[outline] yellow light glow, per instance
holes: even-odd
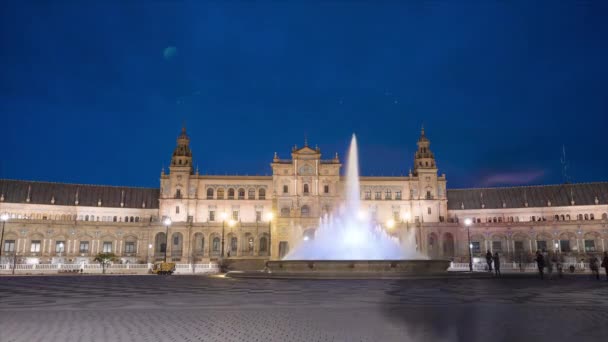
[[[395,227],[395,221],[393,219],[389,219],[386,224],[387,228],[391,229]]]
[[[165,218],[164,222],[163,220],[164,225],[169,226],[172,224],[172,220],[168,217],[166,218]]]
[[[236,223],[236,221],[232,219],[228,221],[228,225],[231,227],[233,227]]]
[[[411,214],[408,212],[407,211],[404,215],[405,220],[409,222],[410,218],[411,218]]]
[[[226,212],[222,212],[220,215],[222,221],[225,221],[227,219],[228,215]]]
[[[268,221],[272,221],[273,217],[274,219],[274,214],[272,212],[268,212],[267,214],[266,212],[266,220]]]
[[[470,226],[472,224],[472,220],[470,218],[466,218],[464,222],[466,226]]]
[[[359,220],[363,220],[367,219],[367,212],[363,210],[360,210],[357,215],[357,216]]]

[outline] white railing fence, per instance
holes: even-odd
[[[535,262],[529,263],[508,262],[506,263],[501,263],[500,271],[508,272],[538,272],[537,264]],[[587,263],[577,262],[579,263],[563,263],[563,273],[571,273],[570,267],[572,266],[575,273],[590,272],[589,264]],[[452,262],[448,271],[469,271],[469,263],[461,263]],[[487,264],[483,262],[473,263],[473,272],[487,272],[488,268]],[[557,265],[553,264],[553,272],[557,272]],[[548,273],[548,268],[545,266],[544,272]]]
[[[82,273],[87,274],[103,272],[103,267],[99,264],[94,264],[18,264],[14,265],[10,264],[0,264],[0,274],[36,274],[69,273]],[[176,264],[176,274],[209,274],[218,273],[220,270],[218,263],[201,263],[199,264]],[[113,264],[105,266],[106,274],[147,274],[151,269],[153,264]]]

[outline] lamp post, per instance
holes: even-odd
[[[470,218],[466,218],[464,222],[465,222],[465,226],[467,227],[468,247],[469,253],[469,267],[471,273],[473,271],[472,260],[472,245],[470,235],[470,225],[472,224],[472,220]]]
[[[2,254],[2,250],[4,243],[4,236],[5,224],[9,217],[8,214],[2,214],[1,216],[0,214],[0,219],[2,222],[2,229],[0,237],[0,263],[1,261]]]
[[[386,223],[386,227],[390,230],[392,230],[395,226],[395,221],[393,219],[389,219]]]
[[[221,214],[222,226],[221,247],[220,245],[221,253],[221,258],[225,257],[224,256],[224,252],[225,236],[225,222],[227,217],[227,213],[226,212],[222,212]]]
[[[272,220],[274,216],[272,212],[268,212],[266,215],[266,219],[268,222],[268,232],[269,236],[268,241],[268,254],[270,260],[271,258],[272,245],[271,242],[271,235],[272,237],[271,228]]]
[[[167,256],[168,242],[168,235],[169,227],[172,223],[171,219],[168,216],[163,222],[166,228],[166,234],[164,256],[164,261],[166,264],[167,260]]]

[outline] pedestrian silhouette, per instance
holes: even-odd
[[[603,256],[601,267],[603,267],[605,270],[606,275],[606,279],[608,282],[608,252],[604,252],[604,258]]]
[[[487,250],[486,257],[486,261],[488,266],[488,270],[491,274],[492,270],[492,263],[493,257],[491,252],[489,251],[491,250]]]
[[[544,269],[545,265],[544,258],[540,251],[537,251],[536,254],[536,261],[538,269],[541,279],[544,279]]]
[[[592,255],[589,260],[589,263],[592,274],[592,278],[594,275],[596,279],[599,280],[600,278],[599,274],[598,259],[596,256]]]
[[[548,278],[550,279],[552,278],[553,268],[552,256],[550,252],[545,252],[543,256],[544,258],[545,264],[547,271]]]
[[[495,252],[494,256],[493,256],[495,275],[497,276],[501,276],[500,269],[500,260],[498,252]]]

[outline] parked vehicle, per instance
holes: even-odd
[[[172,263],[166,262],[156,262],[153,266],[151,272],[160,275],[172,275],[176,268],[176,263],[170,262]]]

